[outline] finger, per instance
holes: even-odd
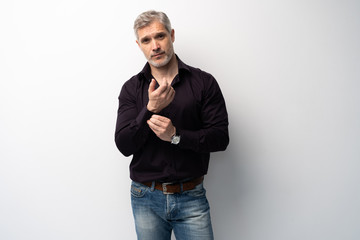
[[[153,126],[158,126],[160,121],[158,119],[151,117],[148,121],[148,123],[152,125]]]
[[[156,90],[159,94],[166,93],[170,90],[168,89],[172,87],[168,85],[167,82],[162,82]]]
[[[171,91],[169,92],[169,96],[172,101],[175,95],[175,91],[171,86]]]
[[[174,93],[174,91],[172,87],[171,86],[167,86],[169,87],[163,91],[164,92],[158,94],[165,98],[167,101],[171,99]]]
[[[167,94],[172,94],[173,90],[174,91],[173,87],[169,86],[167,90]]]
[[[149,90],[147,91],[151,92],[155,91],[156,82],[155,79],[152,79],[149,86]]]
[[[172,90],[170,91],[165,95],[167,96],[164,96],[166,101],[170,104],[173,100],[175,96],[175,92],[176,91]]]
[[[154,118],[153,118],[149,120],[152,127],[158,131],[160,131],[160,130],[165,128],[166,127],[166,123]]]
[[[151,130],[155,132],[158,132],[159,131],[159,127],[151,121],[149,120],[148,119],[147,123]]]
[[[170,121],[170,119],[166,117],[160,115],[154,114],[150,119],[150,120],[153,119],[155,121],[166,122]]]
[[[165,90],[168,90],[169,87],[171,87],[166,79],[167,78],[162,78],[161,80],[157,80],[157,81],[159,85],[159,87],[160,87]]]

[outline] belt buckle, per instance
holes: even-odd
[[[170,194],[175,194],[172,192],[167,192],[167,186],[172,184],[174,183],[169,182],[171,183],[162,183],[162,188],[163,194],[169,195]]]

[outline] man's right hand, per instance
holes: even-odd
[[[148,92],[149,100],[147,105],[147,109],[152,112],[157,113],[158,113],[163,109],[169,105],[173,100],[175,95],[175,91],[171,86],[171,85],[167,83],[166,79],[163,79],[163,81],[159,83],[159,87],[155,90],[156,82],[153,78],[149,86]]]

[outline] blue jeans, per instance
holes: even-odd
[[[131,187],[131,200],[137,236],[139,240],[170,240],[172,229],[177,240],[214,240],[211,222],[209,205],[205,194],[206,192],[202,183],[197,185],[194,189],[180,193],[170,194],[165,194],[161,191],[154,189],[154,187],[149,187],[133,181]]]

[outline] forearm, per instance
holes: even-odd
[[[229,137],[227,125],[225,126],[214,127],[207,129],[202,129],[194,131],[189,130],[179,129],[178,131],[181,137],[181,140],[179,144],[180,148],[191,150],[196,152],[207,153],[219,151],[224,151],[227,147],[229,143]]]
[[[131,114],[129,111],[125,113],[118,113],[117,124],[116,122],[115,142],[117,147],[123,155],[128,156],[132,155],[136,152],[143,146],[147,139],[149,134],[151,131],[146,122],[150,118],[153,113],[149,112],[145,106],[139,113],[138,115]]]

